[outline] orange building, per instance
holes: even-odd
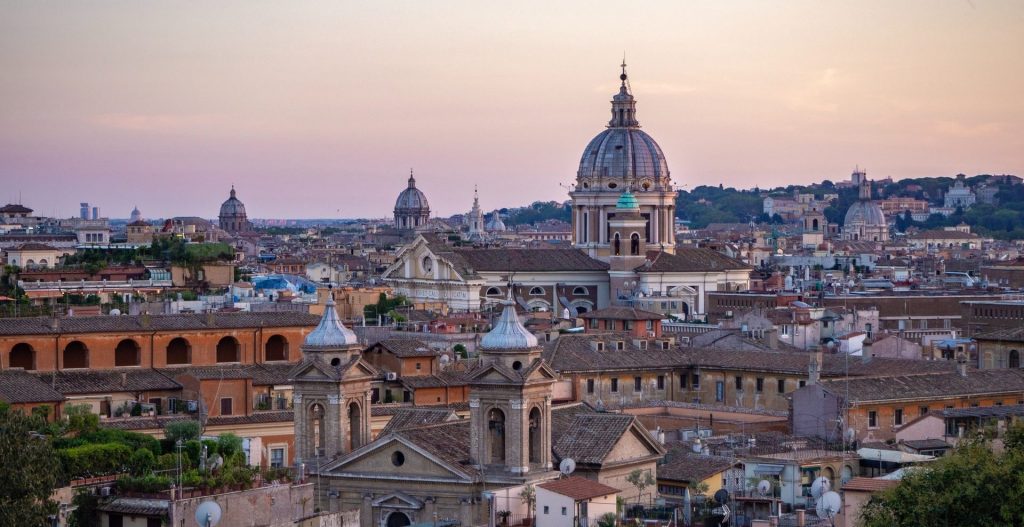
[[[589,333],[593,332],[608,331],[623,332],[634,337],[645,338],[660,338],[662,330],[661,323],[664,316],[660,314],[630,307],[614,306],[581,314],[579,317],[585,320],[585,331]]]

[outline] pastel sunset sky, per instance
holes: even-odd
[[[251,217],[387,217],[412,167],[435,212],[444,216],[469,209],[476,184],[485,210],[544,200],[565,200],[585,144],[606,125],[624,50],[642,127],[663,146],[675,183],[685,189],[704,184],[747,187],[846,179],[857,163],[874,179],[1024,171],[1024,2],[988,0],[734,1],[517,1],[141,2],[3,2],[0,10],[0,203],[19,200],[44,215],[75,216],[80,201],[91,201],[110,217],[126,217],[134,204],[148,217],[191,215],[213,218],[233,182]]]

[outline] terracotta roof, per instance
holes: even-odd
[[[639,272],[663,273],[668,272],[698,272],[736,270],[752,269],[753,268],[741,262],[710,249],[702,248],[678,248],[675,254],[652,251],[647,253],[647,261],[635,270]]]
[[[1018,342],[1024,342],[1024,326],[1013,327],[993,330],[979,334],[974,337],[977,340],[992,340]]]
[[[58,402],[64,400],[64,396],[34,375],[19,368],[0,370],[0,400],[9,403],[27,403]]]
[[[961,376],[957,372],[941,373],[896,375],[881,377],[863,377],[846,380],[837,379],[820,382],[824,389],[839,396],[849,393],[849,401],[860,403],[880,401],[935,399],[986,394],[1024,394],[1024,370],[1014,369],[992,369],[990,370],[970,370],[967,376]],[[932,361],[913,361],[924,363]],[[871,362],[877,362],[877,358]]]
[[[952,446],[941,439],[935,438],[929,438],[931,439],[911,440],[904,440],[902,444],[914,450],[923,450],[946,449],[952,448]]]
[[[453,466],[460,466],[464,469],[469,468],[470,460],[470,424],[468,420],[460,420],[428,426],[407,429],[396,431],[396,434],[406,438],[438,458]]]
[[[395,339],[384,339],[368,347],[368,349],[378,345],[385,349],[397,357],[401,358],[434,356],[439,355],[438,351],[432,349],[429,345],[418,339]]]
[[[17,246],[10,250],[21,251],[54,251],[59,250],[49,245],[41,243],[30,242],[28,243],[24,243]]]
[[[554,433],[552,438],[553,450],[558,459],[572,458],[578,464],[602,465],[614,446],[633,424],[635,417],[629,414],[595,413],[578,413],[563,433],[556,437]]]
[[[504,272],[587,271],[604,271],[609,268],[608,264],[592,258],[577,249],[528,249],[506,248],[466,249],[457,248],[453,251],[464,260],[474,271]]]
[[[436,424],[458,419],[455,412],[447,408],[403,408],[395,413],[381,432],[380,435],[382,435],[404,429]]]
[[[134,516],[167,517],[169,510],[169,501],[160,499],[150,499],[117,497],[118,498],[97,506],[98,511],[110,512]]]
[[[908,236],[907,239],[979,239],[980,237],[976,234],[957,231],[935,230],[926,230]]]
[[[697,482],[702,481],[737,465],[737,461],[734,458],[710,455],[703,455],[692,452],[689,444],[676,442],[671,445],[663,463],[658,465],[657,476],[659,480],[666,480],[682,482]]]
[[[899,480],[892,480],[863,477],[854,477],[842,485],[841,490],[845,491],[876,492],[882,491],[893,487],[899,484]]]
[[[150,391],[163,390],[180,390],[183,386],[155,369],[138,369],[136,370],[63,370],[58,372],[36,373],[37,377],[44,383],[52,385],[55,390],[63,394],[84,394]]]
[[[157,370],[168,377],[175,378],[182,375],[188,375],[200,380],[237,379],[252,379],[255,386],[263,386],[289,383],[289,372],[295,367],[295,363],[270,363],[246,365],[240,364],[201,366],[187,366],[162,368]]]
[[[142,430],[163,429],[168,423],[181,421],[198,420],[199,415],[181,414],[164,416],[148,417],[131,417],[103,420],[100,425],[107,428],[126,430]],[[212,416],[208,418],[207,425],[225,426],[251,424],[280,423],[289,423],[294,421],[294,415],[292,411],[260,411],[249,415],[227,416]]]
[[[570,477],[539,484],[538,487],[571,498],[575,501],[579,501],[604,496],[616,494],[620,493],[619,489],[603,484],[597,481],[577,476],[570,476]]]
[[[597,310],[581,314],[580,317],[586,319],[599,319],[630,320],[634,321],[643,320],[660,320],[666,317],[660,314],[631,307],[615,306]]]
[[[1024,405],[1016,405],[993,406],[987,407],[976,407],[953,409],[946,409],[942,410],[942,416],[946,418],[986,417],[1024,416]]]
[[[319,322],[320,316],[299,312],[237,312],[233,313],[212,313],[212,324],[207,314],[137,315],[72,317],[59,319],[58,328],[54,329],[51,324],[52,318],[45,317],[0,318],[0,335],[38,335],[80,333],[114,333],[156,331],[180,331],[214,329],[243,329],[265,327],[313,327]],[[143,323],[146,316],[150,317],[148,323]]]

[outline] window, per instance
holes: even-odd
[[[656,381],[656,385],[658,390],[664,390],[665,388],[665,379],[664,375],[658,375]]]
[[[232,415],[232,398],[221,398],[220,403],[221,415],[228,416]]]
[[[589,291],[584,287],[578,286],[573,289],[572,294],[575,295],[580,296],[584,296],[589,294]]]
[[[632,330],[633,328],[633,321],[627,320],[623,322],[623,326],[625,330]]]
[[[540,287],[532,287],[529,291],[529,295],[534,296],[540,296],[544,295],[544,289]]]
[[[929,407],[925,405],[919,407],[919,415],[923,416],[924,415],[928,413],[929,409]]]
[[[590,320],[590,328],[593,329],[599,329],[599,320],[595,318],[594,318]]]
[[[777,381],[777,392],[780,393],[785,393],[785,381],[784,379],[780,379],[778,380]]]
[[[692,375],[692,386],[694,390],[695,390],[699,389],[700,385],[700,376],[697,372]]]
[[[802,388],[806,386],[806,380],[799,380],[798,385],[799,388]]]
[[[592,394],[594,393],[595,385],[594,379],[587,379],[586,382],[586,390],[588,394]]]
[[[868,412],[868,428],[877,428],[877,412],[873,410]]]
[[[391,457],[391,461],[394,466],[401,466],[405,463],[405,458],[404,454],[400,451],[394,451]]]
[[[561,515],[566,516],[567,514],[567,507],[563,507],[565,506],[561,507]]]
[[[903,409],[895,409],[894,414],[894,425],[899,426],[903,425]]]
[[[543,507],[543,514],[548,515],[549,513],[549,507],[550,506],[546,505],[544,506]]]
[[[743,389],[743,381],[742,376],[735,376],[734,382],[735,386],[736,391],[742,391]]]
[[[633,385],[634,392],[640,392],[642,389],[642,379],[640,376],[636,376],[635,378],[634,376],[634,381]]]
[[[618,392],[618,378],[615,378],[611,379],[611,392],[616,393]]]
[[[499,288],[495,287],[489,287],[486,291],[485,295],[488,296],[501,296],[501,292]]]
[[[649,347],[647,346],[648,342],[645,340],[640,340],[639,342],[638,340],[639,348],[639,349],[644,350],[645,350]]]
[[[661,346],[662,344],[662,350],[668,350],[669,348],[669,341],[662,341]]]
[[[688,380],[688,375],[684,373],[679,375],[679,381],[680,389],[685,389],[687,388]]]
[[[723,381],[716,381],[715,392],[716,402],[720,402],[724,401],[724,395],[725,390]]]
[[[415,369],[418,371],[422,370],[421,369],[421,363],[417,362],[416,364],[415,362]]]
[[[764,378],[756,378],[756,392],[759,393],[763,393],[764,382]]]
[[[270,448],[270,466],[274,468],[280,468],[284,466],[285,462],[285,447]]]
[[[619,351],[623,351],[625,347],[625,342],[623,341],[617,341],[616,344],[616,349]]]

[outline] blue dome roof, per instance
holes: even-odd
[[[628,181],[647,179],[657,182],[669,177],[669,171],[666,159],[660,147],[649,134],[635,128],[608,128],[592,139],[585,149],[581,159],[578,174],[578,178],[588,178],[607,177],[622,178]]]
[[[513,302],[507,301],[501,316],[495,324],[492,330],[482,337],[480,343],[480,348],[486,350],[517,350],[533,348],[539,344],[537,338],[524,327],[516,314]]]
[[[617,203],[616,208],[620,210],[639,210],[639,204],[636,198],[629,190],[622,193]]]
[[[861,200],[852,204],[847,211],[844,221],[844,227],[852,227],[861,225],[883,227],[887,225],[884,214],[880,206],[873,201]]]
[[[304,349],[315,351],[322,350],[330,350],[344,348],[358,343],[358,339],[354,332],[345,327],[341,322],[337,314],[333,297],[329,297],[326,303],[323,315],[317,326],[306,337],[303,344]]]
[[[400,193],[396,201],[395,208],[396,212],[412,212],[429,211],[429,205],[425,194],[416,187],[416,183],[414,178],[411,174],[408,181],[408,187]]]

